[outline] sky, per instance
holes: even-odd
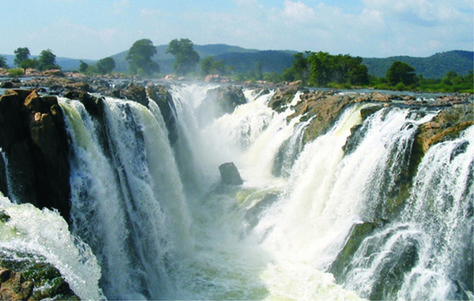
[[[199,45],[223,43],[252,49],[271,50],[322,51],[334,54],[347,54],[364,57],[385,57],[399,55],[419,56],[423,57],[450,50],[474,50],[474,1],[467,0],[221,0],[17,0],[0,0],[0,29],[0,54],[11,54],[19,47],[28,47],[32,55],[38,55],[42,50],[49,49],[58,57],[67,57],[81,59],[100,59],[129,49],[136,40],[148,38],[156,45],[165,45],[174,39],[187,38]]]

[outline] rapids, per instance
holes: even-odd
[[[135,102],[105,97],[103,118],[90,115],[79,101],[60,98],[60,105],[64,111],[71,148],[70,154],[72,202],[70,231],[57,213],[14,204],[2,199],[1,205],[10,215],[25,214],[29,224],[22,224],[15,218],[0,227],[18,228],[21,234],[2,234],[0,248],[23,249],[41,255],[63,273],[77,295],[85,299],[304,300],[417,299],[473,299],[474,126],[465,130],[459,138],[439,143],[429,149],[413,175],[409,175],[411,147],[418,127],[436,116],[436,111],[398,107],[382,108],[363,120],[359,111],[374,104],[349,105],[325,134],[303,146],[302,135],[311,118],[296,117],[288,120],[299,97],[299,92],[283,112],[277,113],[267,106],[275,91],[243,90],[248,103],[236,107],[233,113],[203,119],[201,105],[206,100],[206,92],[217,86],[197,84],[177,84],[171,87],[179,138],[172,146],[168,141],[168,132],[158,105],[151,100],[148,108]],[[218,165],[234,161],[245,181],[242,186],[228,186],[220,182]],[[349,149],[345,147],[349,137],[356,134]]]

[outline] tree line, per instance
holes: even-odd
[[[175,39],[169,42],[166,52],[174,56],[173,70],[177,76],[205,77],[209,75],[227,76],[237,81],[267,81],[271,82],[292,81],[301,81],[304,86],[340,88],[369,87],[379,89],[404,90],[417,90],[447,92],[467,92],[472,93],[474,84],[472,71],[466,76],[460,75],[453,71],[447,73],[443,79],[426,79],[416,74],[416,70],[412,66],[400,61],[393,62],[386,72],[385,77],[379,78],[368,75],[368,70],[361,57],[353,57],[347,54],[333,55],[323,51],[315,52],[310,51],[295,53],[292,65],[281,73],[263,73],[262,61],[255,62],[255,67],[244,74],[234,72],[233,66],[229,66],[222,60],[218,60],[212,56],[208,56],[201,59],[191,40],[184,37],[184,39]],[[133,43],[126,56],[129,74],[134,75],[151,77],[159,75],[160,66],[152,59],[158,52],[150,39],[141,39]],[[31,59],[29,49],[24,46],[14,50],[15,56],[14,64],[24,72],[27,68],[34,68],[41,71],[60,68],[56,63],[55,56],[50,49],[43,50],[38,58]],[[113,57],[106,57],[89,66],[85,61],[80,61],[79,72],[90,74],[107,74],[112,72],[116,65]],[[0,68],[7,68],[6,59],[0,55]]]
[[[41,51],[40,55],[36,58],[31,58],[30,50],[26,47],[20,47],[13,51],[15,55],[14,62],[17,68],[10,69],[8,66],[5,57],[0,56],[0,68],[9,69],[11,75],[16,77],[25,74],[26,69],[35,69],[39,71],[43,71],[62,68],[56,63],[56,55],[49,49]],[[112,72],[115,67],[115,61],[111,56],[98,61],[97,63],[91,66],[81,60],[80,62],[79,71],[84,73],[105,74]]]

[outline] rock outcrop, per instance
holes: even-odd
[[[233,162],[230,162],[219,165],[219,169],[222,181],[226,184],[231,185],[242,185],[243,181],[237,168]]]
[[[115,89],[111,91],[110,95],[117,98],[124,99],[132,100],[137,102],[145,106],[148,106],[148,102],[149,102],[147,94],[145,87],[137,85],[132,84],[127,87],[123,89]]]
[[[437,116],[433,120],[422,125],[417,136],[416,142],[421,151],[425,153],[429,148],[432,145],[445,140],[455,138],[461,131],[474,124],[474,103],[468,103],[466,104],[458,104],[441,110]]]
[[[154,101],[159,107],[167,128],[168,130],[168,136],[169,140],[172,145],[175,143],[178,138],[178,133],[177,122],[175,112],[175,108],[172,96],[168,90],[164,86],[158,85],[151,85],[146,88],[147,96]]]
[[[67,134],[65,128],[62,109],[58,105],[57,98],[53,96],[40,96],[36,90],[7,90],[5,95],[0,97],[0,146],[5,156],[3,166],[8,168],[1,171],[2,179],[3,194],[23,202],[29,202],[40,208],[44,207],[57,209],[65,219],[69,221],[70,204],[69,199],[70,195]],[[7,176],[10,181],[7,186]]]
[[[303,141],[305,143],[312,140],[320,135],[325,133],[326,130],[330,128],[337,119],[345,106],[353,102],[357,101],[355,97],[348,95],[339,95],[329,91],[324,91],[320,92],[314,92],[306,93],[301,96],[301,100],[295,107],[295,113],[287,118],[290,119],[298,116],[302,116],[303,120],[311,118],[311,121],[304,134]]]
[[[231,114],[235,109],[238,105],[245,104],[247,101],[242,91],[242,87],[236,86],[221,86],[214,89],[208,91],[206,96],[198,108],[200,119],[199,121],[201,125],[205,125],[214,119],[220,117],[225,114]]]

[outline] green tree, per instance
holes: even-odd
[[[258,61],[256,64],[256,76],[257,80],[259,80],[263,79],[263,66],[261,62],[262,61]]]
[[[110,73],[115,67],[116,66],[115,61],[112,57],[106,57],[108,58],[104,58],[98,61],[96,65],[99,73],[104,74]]]
[[[0,56],[0,68],[3,68],[8,69],[8,64],[7,66],[6,58],[4,56]]]
[[[287,81],[301,80],[306,83],[309,78],[308,56],[312,53],[308,51],[304,53],[301,52],[294,55],[294,59],[290,68],[285,69],[282,75],[282,78]]]
[[[30,53],[29,49],[26,47],[19,47],[14,51],[15,57],[14,62],[16,66],[24,68],[21,65],[25,60],[29,59]]]
[[[204,76],[211,74],[214,68],[214,64],[215,60],[213,56],[208,56],[203,59],[202,59],[200,63],[200,67],[201,75]]]
[[[206,76],[210,74],[216,74],[223,75],[227,73],[227,69],[224,61],[222,60],[217,60],[212,56],[207,56],[200,61],[200,72],[202,76]]]
[[[79,69],[80,72],[83,73],[87,72],[87,70],[89,66],[87,63],[81,60],[80,62]]]
[[[325,86],[329,83],[331,78],[330,73],[332,66],[332,59],[329,53],[323,52],[321,51],[317,53],[312,53],[308,58],[309,67],[310,71],[310,81],[314,84],[318,86]]]
[[[195,70],[196,66],[200,59],[199,55],[194,49],[192,41],[188,39],[179,39],[181,40],[173,39],[168,45],[166,52],[171,54],[175,57],[175,61],[173,64],[173,68],[177,75],[185,75]]]
[[[156,62],[152,61],[152,58],[157,52],[156,48],[153,45],[152,41],[148,39],[142,39],[135,42],[129,50],[126,59],[129,64],[129,71],[133,74],[139,74],[150,75],[155,72],[159,72],[159,66]]]
[[[60,69],[60,68],[56,63],[56,57],[54,53],[49,49],[45,50],[43,50],[40,54],[38,60],[38,69],[41,71],[53,69]]]
[[[403,62],[399,61],[395,61],[386,72],[386,78],[389,83],[393,86],[397,85],[398,83],[402,83],[403,85],[408,86],[413,85],[417,83],[417,79],[415,69],[411,66]]]

